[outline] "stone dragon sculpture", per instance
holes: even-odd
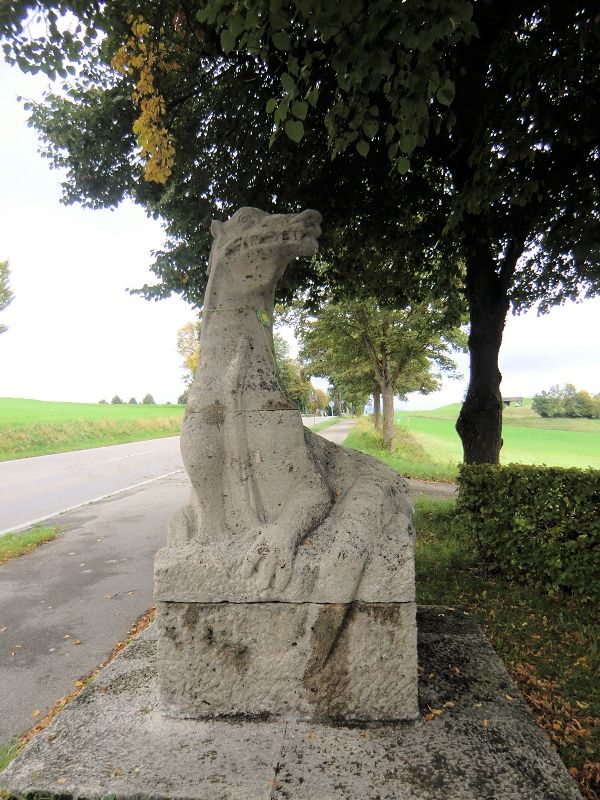
[[[272,325],[276,284],[289,264],[295,257],[309,257],[317,252],[321,215],[315,211],[276,216],[248,207],[239,209],[227,222],[212,222],[213,243],[203,309],[199,366],[188,397],[181,437],[182,456],[192,485],[191,500],[169,523],[168,546],[157,555],[157,587],[172,567],[160,554],[178,552],[179,580],[187,599],[211,596],[270,599],[349,602],[355,599],[386,599],[386,579],[395,598],[398,585],[413,586],[412,531],[405,481],[375,460],[330,443],[303,427],[300,413],[282,392],[275,376]],[[199,560],[203,569],[204,591],[196,587]],[[195,564],[186,582],[187,562]]]

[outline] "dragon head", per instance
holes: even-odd
[[[213,221],[210,229],[214,239],[209,264],[210,283],[219,275],[218,282],[227,286],[228,293],[239,295],[269,292],[273,290],[291,260],[297,257],[309,257],[317,253],[321,216],[317,211],[308,210],[295,214],[278,214],[272,215],[255,208],[241,207],[227,222]]]

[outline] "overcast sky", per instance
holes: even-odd
[[[0,261],[9,258],[14,301],[0,316],[10,329],[0,336],[0,396],[90,402],[118,394],[126,401],[133,395],[139,400],[149,391],[158,402],[175,401],[183,389],[182,370],[176,348],[177,329],[194,316],[190,306],[177,298],[152,303],[125,291],[153,280],[148,268],[151,250],[161,246],[163,239],[160,223],[146,218],[141,209],[127,203],[115,211],[94,211],[60,205],[60,173],[50,170],[48,162],[37,153],[36,134],[26,126],[26,114],[15,97],[38,97],[45,84],[44,78],[26,76],[0,62],[0,170],[2,190],[0,194]],[[600,393],[599,345],[600,299],[559,307],[543,318],[532,312],[508,321],[501,356],[503,394],[529,396],[556,383],[569,382],[595,393]],[[459,357],[464,380],[445,381],[442,391],[426,397],[410,396],[411,408],[430,408],[463,399],[469,358]]]

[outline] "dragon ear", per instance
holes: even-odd
[[[217,239],[223,232],[224,227],[224,223],[220,221],[216,220],[212,220],[211,224],[210,231],[214,239]]]

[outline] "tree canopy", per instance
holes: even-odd
[[[67,170],[66,199],[109,206],[129,194],[167,222],[168,243],[156,258],[157,285],[144,288],[147,296],[163,296],[174,289],[198,304],[204,289],[209,217],[219,208],[224,215],[243,203],[284,211],[317,204],[324,215],[324,269],[304,262],[289,271],[287,288],[308,287],[318,302],[323,284],[340,294],[377,294],[398,307],[433,294],[449,296],[448,308],[458,313],[457,290],[461,285],[470,308],[471,378],[458,426],[466,461],[498,461],[501,444],[501,400],[498,355],[507,312],[537,305],[541,309],[600,289],[599,116],[600,29],[593,4],[585,0],[475,0],[429,0],[357,2],[249,0],[242,7],[230,0],[210,0],[199,10],[195,2],[136,3],[119,0],[105,4],[12,2],[1,7],[0,28],[9,38],[8,52],[24,69],[45,69],[50,74],[76,72],[71,88],[31,110],[33,123],[42,134],[48,155]],[[47,15],[49,36],[33,42],[21,17],[34,6]],[[70,10],[81,26],[65,32],[58,13]]]

